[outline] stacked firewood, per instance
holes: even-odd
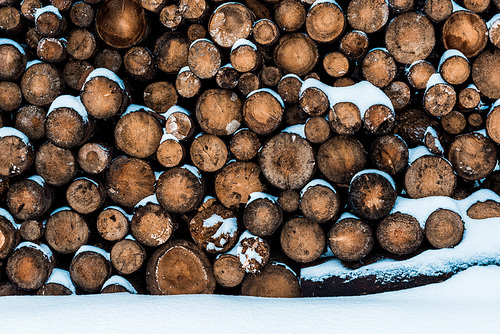
[[[452,248],[461,242],[464,232],[463,216],[449,209],[435,210],[422,225],[414,216],[394,210],[398,198],[448,197],[459,200],[484,187],[500,193],[497,151],[500,132],[500,0],[418,0],[313,0],[245,0],[241,3],[216,0],[88,0],[76,2],[69,0],[1,0],[0,17],[0,121],[0,295],[32,293],[46,295],[122,292],[159,294],[220,293],[266,296],[301,296],[298,271],[329,254],[356,268],[382,255],[402,260],[430,248]],[[500,217],[500,203],[491,201],[476,205],[473,219]]]

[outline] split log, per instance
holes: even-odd
[[[112,159],[112,149],[106,144],[98,143],[94,142],[90,142],[81,146],[78,152],[77,157],[78,164],[83,171],[90,174],[99,174],[103,172],[108,168],[111,163]]]
[[[55,67],[49,64],[43,63],[31,63],[24,73],[21,80],[20,86],[24,97],[28,103],[39,106],[49,106],[55,98],[60,94],[64,87],[64,81],[59,70]]]
[[[242,295],[259,297],[282,298],[294,298],[301,296],[299,281],[295,273],[287,266],[281,263],[271,262],[266,266],[256,275],[247,275],[242,286]]]
[[[213,270],[214,276],[218,284],[225,288],[231,288],[236,286],[240,284],[243,280],[245,276],[245,270],[243,269],[239,260],[235,255],[229,254],[222,254],[216,258],[213,264]]]
[[[242,103],[237,94],[229,90],[221,89],[208,89],[198,99],[196,105],[196,117],[202,130],[210,134],[222,136],[233,134],[240,126],[243,120],[242,109]]]
[[[301,76],[305,75],[311,71],[317,63],[318,57],[318,50],[313,40],[305,34],[295,33],[291,33],[280,38],[278,44],[274,50],[274,63],[286,73],[292,73]]]
[[[479,15],[470,11],[461,10],[453,13],[445,21],[442,32],[442,40],[443,44],[446,49],[455,49],[460,51],[468,58],[477,56],[486,46],[488,40],[487,29],[485,22]]]
[[[78,177],[68,187],[66,193],[66,199],[70,207],[75,211],[81,214],[89,214],[94,212],[100,208],[104,203],[106,196],[105,190],[102,184],[98,181],[85,177]]]
[[[427,219],[425,223],[424,233],[426,238],[434,248],[450,248],[459,244],[462,239],[465,227],[460,215],[453,211],[446,209],[438,209],[431,214]]]
[[[49,246],[54,250],[62,254],[69,254],[74,253],[83,245],[87,242],[90,232],[86,221],[83,216],[72,210],[68,207],[63,207],[54,211],[47,220],[45,228],[45,238]]]
[[[111,274],[110,254],[97,247],[85,245],[79,248],[71,262],[69,269],[71,280],[74,283],[75,287],[85,292],[92,293],[98,292]]]
[[[118,207],[114,206],[108,206],[101,211],[98,216],[96,222],[96,227],[99,234],[102,238],[108,241],[117,241],[123,239],[127,234],[129,230],[129,223],[131,216],[127,214],[124,210]]]
[[[166,32],[156,40],[153,53],[154,55],[156,66],[162,71],[168,74],[174,74],[179,72],[179,70],[188,65],[188,53],[191,42],[183,33]]]
[[[202,133],[201,135],[196,137],[192,142],[190,149],[190,154],[191,160],[196,167],[201,170],[207,172],[214,172],[220,170],[225,165],[228,158],[228,150],[226,145],[219,137],[209,134]]]
[[[157,203],[150,202],[142,206],[138,207],[140,204],[136,207],[130,223],[130,230],[135,239],[143,245],[150,247],[157,247],[166,243],[171,237],[177,227],[177,225],[174,221],[169,213]]]
[[[0,175],[9,177],[16,176],[24,172],[32,165],[34,152],[33,151],[33,147],[27,136],[17,129],[9,127],[2,127],[0,130]]]
[[[263,193],[252,193],[249,200],[246,205],[243,212],[243,223],[245,227],[249,232],[258,236],[271,236],[283,222],[283,213],[276,197]]]
[[[39,245],[29,242],[24,242],[18,245],[7,261],[6,270],[7,275],[10,281],[15,284],[18,288],[26,290],[35,290],[40,288],[45,284],[51,273],[55,263],[51,250],[44,244]]]
[[[487,200],[485,201],[479,201],[470,206],[467,212],[467,216],[473,219],[482,219],[495,218],[500,217],[500,203],[493,200]]]
[[[43,237],[45,230],[45,225],[46,221],[45,221],[39,220],[26,220],[22,222],[19,231],[20,236],[23,240],[28,241],[35,242],[39,240]]]
[[[156,183],[156,195],[161,206],[169,212],[174,213],[185,213],[196,209],[201,202],[203,198],[205,190],[205,182],[197,168],[193,166],[183,165],[184,166],[172,168],[163,172]]]
[[[72,152],[68,149],[59,148],[48,141],[40,146],[36,153],[35,160],[35,166],[37,174],[41,176],[48,184],[56,186],[61,186],[69,182],[76,175],[76,159]]]
[[[146,283],[148,291],[154,295],[191,294],[197,294],[204,293],[209,294],[214,292],[216,284],[211,264],[205,254],[193,244],[184,240],[176,240],[168,243],[157,249],[151,257],[147,265],[146,274]]]
[[[308,263],[314,261],[323,253],[326,242],[324,233],[319,224],[311,221],[303,217],[298,217],[286,222],[281,230],[280,239],[281,248],[286,255],[293,260],[300,263]]]
[[[241,129],[234,133],[230,141],[229,148],[231,153],[237,160],[246,161],[250,160],[256,157],[261,145],[260,141],[256,133],[246,128]]]
[[[54,197],[52,189],[48,187],[43,178],[37,175],[35,175],[28,178],[15,182],[10,186],[6,197],[7,207],[14,217],[25,220],[38,218],[44,214],[49,209],[53,202]]]
[[[334,218],[339,211],[341,204],[340,197],[334,187],[324,180],[316,179],[308,183],[302,190],[300,194],[300,208],[305,217],[314,222],[319,223],[324,223]]]
[[[347,7],[347,19],[351,27],[354,29],[362,31],[366,33],[374,33],[382,29],[387,23],[389,16],[389,7],[387,2],[380,0],[372,0],[368,1],[358,0],[352,0]]]
[[[378,224],[376,232],[377,240],[384,249],[391,253],[398,255],[406,255],[412,253],[422,244],[423,238],[423,233],[419,223],[415,218],[407,214],[397,212],[388,216]]]
[[[208,31],[212,39],[219,45],[226,48],[230,47],[239,39],[244,38],[248,38],[251,32],[254,20],[254,14],[245,6],[239,3],[234,3],[225,3],[216,8],[212,14],[208,23]]]
[[[249,129],[260,135],[268,134],[277,129],[277,128],[281,123],[284,112],[284,104],[280,96],[270,89],[265,88],[254,91],[248,95],[243,105],[243,118]]]
[[[278,2],[275,7],[274,18],[276,23],[280,29],[287,32],[291,32],[299,30],[305,22],[306,18],[306,11],[303,5],[299,1],[295,0],[284,0]]]
[[[119,241],[113,245],[110,255],[112,265],[116,270],[119,274],[128,275],[133,273],[140,269],[146,259],[146,253],[144,248],[136,241],[132,237],[128,237],[123,240]]]
[[[183,67],[179,72],[176,79],[175,84],[175,89],[179,95],[185,98],[190,98],[196,96],[200,92],[201,88],[201,82],[199,78],[188,68],[190,67]]]
[[[401,137],[397,135],[386,135],[376,139],[372,144],[369,156],[370,161],[376,168],[394,176],[406,168],[408,161],[409,153],[407,145]]]
[[[201,79],[209,79],[215,76],[221,65],[222,57],[221,53],[214,43],[206,39],[200,39],[192,42],[189,48],[187,61],[188,61],[189,68],[195,75]]]
[[[259,155],[259,163],[263,174],[267,180],[274,186],[281,189],[298,189],[303,187],[311,178],[315,170],[316,160],[313,149],[307,141],[299,135],[294,133],[283,132],[274,136],[267,141],[262,148]]]
[[[371,227],[366,223],[354,216],[347,214],[341,216],[339,220],[333,225],[328,234],[327,239],[328,244],[333,254],[340,260],[352,262],[359,261],[368,255],[372,250],[374,243],[373,233]]]
[[[410,198],[419,198],[431,196],[451,196],[455,190],[457,182],[457,178],[450,163],[445,159],[435,155],[428,154],[420,157],[413,161],[412,161],[405,174],[404,184],[407,193]]]

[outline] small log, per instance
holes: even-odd
[[[195,24],[191,24],[187,30],[187,35],[189,39],[189,40],[194,41],[198,39],[205,38],[207,33],[207,32],[205,28],[202,24],[194,23]]]
[[[173,106],[165,113],[163,115],[165,118],[165,125],[164,129],[167,134],[171,134],[178,140],[185,140],[192,136],[194,132],[196,124],[190,112],[183,108],[177,106]]]
[[[0,110],[7,112],[11,112],[18,109],[21,105],[22,101],[22,93],[20,88],[18,84],[16,83],[5,81],[0,81]]]
[[[113,72],[117,73],[121,67],[123,61],[120,53],[116,50],[108,48],[103,48],[98,51],[95,57],[95,68],[107,68]]]
[[[427,83],[426,89],[424,93],[423,101],[423,105],[426,110],[432,115],[438,117],[442,117],[451,112],[456,102],[456,93],[453,87],[445,82],[439,74],[432,74]]]
[[[389,16],[389,7],[388,3],[382,0],[372,0],[368,1],[358,0],[352,0],[347,7],[347,19],[350,26],[354,29],[362,31],[366,33],[374,33],[382,29],[387,23]]]
[[[39,240],[43,237],[45,230],[45,225],[46,221],[44,221],[37,219],[39,220],[26,220],[22,222],[19,231],[20,236],[23,240],[28,241],[35,242]]]
[[[313,40],[305,34],[296,33],[293,33],[282,36],[279,40],[278,44],[274,50],[274,63],[286,73],[292,73],[301,76],[305,75],[311,71],[316,65],[318,58],[318,50]]]
[[[410,11],[414,9],[414,0],[388,0],[389,8],[390,6],[391,11],[398,14],[400,13],[404,13]]]
[[[89,118],[86,109],[81,102],[79,98],[68,95],[61,95],[53,101],[47,113],[45,125],[45,130],[46,138],[53,144],[61,148],[68,149],[74,148],[81,145],[90,138],[94,131],[94,124],[93,119]]]
[[[67,24],[65,17],[61,15],[59,11],[55,6],[49,5],[50,6],[45,6],[37,10],[35,14],[35,24],[37,31],[41,34],[46,37],[54,37],[63,33],[66,28]]]
[[[199,78],[188,68],[190,67],[184,67],[179,73],[176,79],[175,84],[175,88],[180,96],[186,98],[190,98],[196,96],[200,92],[201,86],[201,82]]]
[[[374,49],[369,52],[364,58],[362,63],[362,67],[363,75],[369,82],[376,86],[381,88],[386,86],[393,81],[396,75],[396,65],[394,59],[388,51],[381,49]]]
[[[326,55],[323,59],[323,66],[327,74],[335,78],[341,77],[348,73],[349,69],[349,61],[347,57],[343,53],[337,52],[331,52]]]
[[[49,106],[55,98],[60,94],[64,87],[64,81],[58,69],[50,64],[42,63],[34,63],[26,69],[21,80],[20,86],[24,97],[28,103],[39,106]]]
[[[0,80],[13,80],[19,78],[24,73],[26,66],[27,61],[27,57],[24,49],[16,42],[12,40],[8,39],[4,39],[4,43],[0,43]]]
[[[376,138],[372,145],[368,156],[371,162],[376,168],[385,172],[393,176],[399,173],[407,166],[409,154],[408,147],[404,140],[399,135],[387,135]]]
[[[49,209],[53,202],[54,196],[51,188],[47,186],[44,179],[37,175],[18,181],[10,185],[6,198],[7,207],[14,217],[25,220],[38,218],[44,214]]]
[[[45,238],[49,246],[54,250],[62,254],[69,254],[74,253],[83,245],[87,242],[90,233],[86,222],[83,216],[72,210],[68,207],[63,207],[53,212],[48,219],[45,228]]]
[[[261,170],[258,164],[251,162],[232,162],[223,167],[217,174],[215,180],[215,193],[221,204],[230,209],[238,208],[242,204],[247,204],[250,194],[254,192],[262,192],[264,187],[260,180],[260,176]]]
[[[148,291],[154,295],[189,294],[198,294],[202,293],[209,294],[214,292],[216,284],[211,264],[205,254],[197,247],[193,243],[183,240],[174,240],[164,245],[155,251],[148,262],[146,272],[146,283]]]
[[[396,212],[388,216],[378,224],[376,231],[377,240],[382,247],[389,252],[398,255],[406,255],[412,253],[422,244],[423,238],[423,233],[418,221],[413,217],[407,214]]]
[[[34,27],[30,27],[26,33],[25,38],[26,44],[29,48],[34,49],[36,49],[39,42],[44,36],[38,32],[38,30]]]
[[[205,202],[198,210],[198,212],[189,222],[189,229],[191,236],[198,247],[208,253],[223,253],[231,250],[238,240],[238,225],[236,216],[234,212],[217,203],[214,199]]]
[[[55,186],[61,186],[72,180],[76,173],[76,160],[74,154],[68,149],[59,148],[48,141],[40,146],[36,153],[35,160],[35,166],[37,174],[41,176],[48,184]]]
[[[306,18],[306,11],[303,5],[299,1],[295,0],[284,0],[278,2],[275,7],[274,18],[276,23],[280,29],[287,32],[291,32],[296,31],[302,27],[305,22]]]
[[[208,23],[208,30],[211,37],[217,44],[225,48],[230,47],[239,39],[244,38],[248,38],[251,32],[254,20],[254,16],[253,12],[243,5],[239,3],[224,3],[215,9]]]
[[[145,158],[151,156],[157,151],[163,132],[160,124],[148,108],[136,105],[130,105],[125,112],[120,118],[116,124],[114,131],[114,138],[118,149],[133,157],[140,158]]]
[[[314,222],[319,223],[324,223],[334,218],[339,211],[341,204],[340,196],[337,193],[335,189],[326,181],[319,179],[315,179],[308,183],[302,190],[300,194],[300,208],[305,217]]]
[[[134,0],[105,0],[100,6],[96,16],[95,23],[96,29],[98,34],[103,41],[110,46],[119,49],[123,49],[131,47],[142,40],[146,32],[147,25],[145,11],[139,2]]]
[[[473,63],[472,70],[472,78],[474,83],[483,95],[492,99],[500,99],[500,82],[499,78],[500,50],[497,49],[492,52],[486,51],[480,54]]]
[[[200,39],[191,43],[188,53],[188,62],[189,68],[195,75],[201,79],[209,79],[215,76],[221,65],[222,56],[218,48],[210,41],[206,39]]]
[[[412,64],[413,62],[427,58],[435,46],[435,37],[434,28],[430,21],[422,14],[415,12],[409,12],[400,15],[395,18],[388,24],[385,35],[385,45],[387,49],[397,62],[405,64]]]
[[[245,270],[243,269],[239,260],[235,255],[231,254],[222,254],[217,257],[213,263],[213,270],[214,276],[218,284],[225,288],[231,288],[236,286],[240,284],[243,280],[245,276]]]
[[[331,228],[327,236],[327,242],[333,254],[340,260],[351,262],[359,261],[368,255],[372,250],[374,243],[373,233],[371,227],[366,223],[356,217],[347,214],[342,216]]]
[[[80,60],[86,60],[92,57],[96,54],[97,50],[97,42],[95,36],[89,31],[85,29],[77,29],[70,32],[67,38],[67,42],[66,49],[68,54],[75,59]]]
[[[166,32],[156,40],[154,50],[153,52],[156,65],[160,70],[168,74],[174,74],[179,72],[179,70],[188,65],[188,53],[191,42],[184,34],[172,32]]]
[[[63,71],[63,78],[68,87],[80,91],[82,88],[88,75],[95,69],[89,62],[83,60],[83,61],[71,59],[65,65]]]
[[[15,221],[11,214],[7,210],[0,208],[0,238],[3,242],[0,245],[0,260],[6,259],[11,253],[15,249],[19,242],[19,225]]]
[[[426,238],[434,248],[450,248],[459,244],[462,239],[465,227],[460,215],[453,211],[446,209],[438,209],[431,214],[427,219],[425,223],[424,233]]]
[[[196,167],[185,165],[184,166],[171,168],[163,173],[161,175],[156,183],[156,194],[160,205],[169,212],[174,213],[185,213],[193,210],[197,208],[203,198],[205,190],[205,182]]]
[[[27,136],[17,129],[9,127],[2,127],[0,130],[0,175],[10,177],[19,175],[28,169],[32,165],[34,156],[33,148]]]
[[[229,149],[231,153],[237,160],[246,161],[250,160],[257,156],[258,150],[260,149],[261,145],[260,141],[256,133],[248,129],[241,129],[234,133],[232,137],[229,145]]]
[[[308,87],[304,90],[303,90],[299,97],[299,104],[303,111],[312,116],[320,116],[324,114],[328,110],[329,106],[329,100],[327,95],[320,89],[316,87]]]
[[[475,57],[486,47],[488,39],[487,28],[483,19],[477,14],[470,11],[461,10],[455,12],[448,17],[443,25],[442,34],[442,40],[443,44],[446,49],[455,49],[460,51],[468,58]]]
[[[287,109],[284,116],[284,122],[287,126],[300,125],[304,124],[310,116],[306,113],[303,110],[299,105],[293,105],[288,108]]]
[[[284,211],[291,213],[295,211],[299,208],[300,200],[300,196],[296,191],[292,190],[285,190],[280,193],[280,194],[278,198],[278,202]]]
[[[454,135],[458,134],[464,130],[467,124],[466,118],[465,117],[461,112],[453,110],[449,113],[441,118],[441,124],[444,130],[449,133]]]
[[[160,21],[166,28],[173,29],[177,28],[181,24],[183,20],[183,16],[181,10],[181,9],[178,5],[174,4],[171,4],[166,6],[162,9],[161,10],[159,14],[159,19]]]
[[[470,133],[457,136],[450,146],[448,152],[448,159],[451,163],[457,175],[466,180],[478,180],[483,178],[492,172],[495,167],[497,162],[496,149],[494,143],[488,138],[480,134],[474,133]]]
[[[348,192],[348,201],[350,206],[356,214],[365,219],[370,220],[378,220],[388,215],[394,206],[397,198],[397,190],[394,182],[391,176],[387,173],[376,170],[367,169],[356,174],[351,181]]]
[[[70,18],[72,23],[79,27],[83,28],[87,28],[92,24],[95,15],[95,11],[93,7],[89,4],[83,1],[79,1],[74,3],[71,7],[70,12]]]
[[[64,12],[69,11],[72,5],[72,1],[70,0],[50,0],[50,3],[60,11]]]
[[[420,109],[409,109],[398,115],[398,125],[397,132],[408,144],[413,145],[420,145],[424,138],[425,133],[429,126],[435,125],[435,122],[431,119],[429,114],[424,111]]]
[[[208,89],[198,99],[196,105],[196,117],[199,124],[203,131],[213,135],[217,135],[221,136],[233,134],[240,126],[243,120],[242,109],[242,103],[237,94],[229,90],[221,89]]]
[[[39,245],[29,242],[23,242],[16,248],[7,261],[6,270],[7,275],[10,281],[15,284],[18,288],[26,290],[36,290],[42,287],[49,277],[54,267],[55,261],[49,248],[43,244]]]
[[[368,48],[369,42],[367,35],[363,31],[355,30],[351,30],[345,34],[342,38],[340,42],[339,49],[347,58],[351,60],[355,60],[359,59],[364,56]]]
[[[32,105],[25,105],[18,110],[16,114],[15,124],[15,128],[22,132],[31,140],[37,140],[42,139],[45,135],[45,130],[46,110],[40,107]]]
[[[324,142],[329,138],[331,133],[329,124],[327,120],[323,117],[315,116],[308,119],[304,127],[304,132],[307,140],[315,144],[320,144]]]
[[[89,114],[94,117],[100,119],[106,119],[116,115],[123,111],[128,99],[128,95],[123,82],[114,72],[104,68],[97,68],[90,73],[87,77],[80,93],[80,98],[82,103]]]
[[[221,88],[224,89],[232,89],[237,87],[239,80],[240,75],[239,74],[233,67],[231,64],[227,64],[219,68],[215,77],[217,85]]]
[[[499,23],[500,23],[499,17],[495,16],[493,17],[492,17],[490,21],[487,22],[488,32],[489,39],[492,44],[498,48],[500,47],[500,27]]]
[[[100,291],[104,283],[111,275],[110,254],[97,247],[91,246],[83,246],[79,248],[71,262],[69,269],[71,280],[74,283],[75,287],[89,293],[94,293]]]
[[[424,60],[420,60],[411,64],[407,71],[406,76],[411,86],[416,89],[425,89],[428,81],[431,76],[436,73],[434,66],[430,63]]]
[[[280,34],[279,28],[276,23],[268,19],[260,19],[253,24],[252,31],[252,36],[255,42],[260,45],[265,46],[270,46],[274,44],[279,40]]]
[[[342,135],[338,135],[330,138],[320,146],[317,155],[318,168],[325,177],[332,182],[340,184],[349,184],[353,176],[364,168],[367,158],[367,154],[364,149],[363,146],[355,137]]]
[[[152,203],[150,202],[135,209],[135,210],[130,223],[130,230],[135,239],[143,245],[150,247],[157,247],[166,243],[172,236],[177,226],[171,216],[166,210],[156,203]]]
[[[456,176],[450,163],[444,158],[434,155],[423,155],[412,162],[405,174],[404,184],[407,193],[410,198],[419,198],[431,196],[451,196],[455,191],[457,180]]]
[[[324,251],[326,241],[324,233],[319,224],[311,221],[303,217],[298,217],[286,222],[281,230],[280,239],[281,248],[286,255],[293,260],[300,263],[308,263],[317,259]]]
[[[361,115],[359,109],[356,104],[349,102],[339,102],[334,105],[329,111],[329,123],[334,132],[338,133],[336,134],[348,135],[356,133],[362,126],[362,122]]]
[[[299,100],[300,92],[302,84],[302,80],[294,74],[290,74],[282,77],[278,84],[277,90],[282,99],[286,103],[297,103]]]
[[[271,236],[283,222],[283,213],[281,208],[277,201],[277,198],[264,193],[252,193],[243,211],[243,223],[246,229],[251,233],[258,236]]]
[[[471,71],[468,59],[459,51],[455,50],[449,50],[445,52],[441,57],[438,70],[442,77],[445,81],[452,85],[459,85],[465,82],[469,77]]]
[[[146,253],[144,248],[136,241],[132,238],[126,238],[123,240],[119,241],[113,245],[110,255],[112,265],[116,270],[119,273],[123,275],[128,275],[133,273],[140,269],[146,259]]]
[[[425,14],[431,21],[435,23],[439,23],[447,19],[453,12],[453,4],[452,0],[426,0],[424,5],[423,10]]]
[[[140,46],[136,46],[129,49],[125,54],[123,58],[123,63],[125,70],[135,78],[141,81],[145,81],[150,80],[154,77],[156,68],[153,55],[148,48]]]
[[[201,170],[207,172],[214,172],[220,170],[226,163],[228,156],[228,150],[226,145],[219,137],[209,134],[202,133],[201,135],[196,137],[192,142],[190,149],[190,154],[191,160],[196,167]]]
[[[331,43],[340,37],[344,30],[347,24],[346,18],[340,6],[334,2],[326,1],[324,2],[317,3],[311,6],[307,14],[305,22],[307,34],[315,41],[325,43]]]
[[[209,12],[209,3],[205,0],[180,0],[179,5],[180,11],[183,17],[190,21],[196,22],[201,21],[206,17]]]
[[[184,147],[174,135],[167,134],[164,132],[158,148],[156,152],[156,158],[161,165],[168,168],[177,166],[183,161],[186,155],[186,151]]]
[[[44,37],[39,41],[37,48],[37,54],[39,58],[43,61],[51,63],[56,63],[61,62],[65,60],[67,55],[66,48],[66,42],[64,39],[60,39],[48,37]]]
[[[470,110],[475,108],[478,107],[481,101],[481,97],[480,92],[474,85],[470,85],[459,92],[458,99],[458,104],[460,108],[466,110]]]
[[[155,176],[149,164],[142,160],[135,158],[131,158],[124,156],[119,156],[113,160],[109,168],[106,172],[105,182],[106,190],[108,197],[119,205],[126,207],[134,207],[139,201],[148,196],[154,194]]]
[[[30,21],[35,21],[35,16],[36,10],[42,8],[43,4],[40,0],[25,0],[20,3],[20,9],[21,13],[24,17],[25,18]]]
[[[267,265],[256,275],[247,275],[243,282],[241,294],[247,296],[278,298],[294,298],[301,297],[301,291],[299,281],[295,273],[290,268],[283,264],[274,262],[272,262]]]
[[[262,62],[262,56],[256,45],[249,41],[244,39],[239,40],[232,46],[230,56],[230,62],[234,69],[235,69],[239,72],[243,73],[255,71],[261,66]]]
[[[303,187],[311,178],[315,170],[316,160],[312,147],[307,141],[298,134],[283,132],[272,137],[265,143],[260,152],[259,157],[259,163],[263,174],[267,180],[272,185],[282,190],[289,189],[298,189]]]
[[[260,89],[249,95],[243,104],[243,118],[248,127],[253,131],[260,135],[272,133],[281,123],[284,112],[284,104],[279,95],[269,89]]]
[[[108,206],[100,212],[97,218],[96,223],[96,227],[99,234],[102,238],[108,241],[117,241],[123,239],[127,234],[129,230],[129,226],[130,216],[122,209],[118,207],[114,206]]]
[[[475,203],[471,205],[467,211],[467,216],[473,219],[482,219],[495,218],[500,217],[500,203],[493,200],[488,200],[484,201],[480,201]]]
[[[236,246],[236,254],[239,259],[242,266],[247,273],[257,274],[269,261],[270,253],[270,247],[268,242],[261,238],[252,234],[248,231],[244,231],[241,235],[237,245]]]
[[[260,78],[257,74],[249,72],[242,74],[239,78],[237,86],[243,96],[248,96],[250,93],[259,89],[262,87],[262,83]]]
[[[94,142],[90,142],[81,146],[78,152],[77,157],[78,164],[86,173],[93,174],[99,174],[103,172],[108,168],[111,163],[112,159],[112,150],[107,144],[103,144]]]
[[[412,96],[410,88],[405,82],[401,81],[393,81],[385,87],[384,92],[390,99],[393,106],[396,111],[403,110],[410,104],[411,98]]]
[[[75,211],[81,214],[89,214],[94,212],[102,206],[106,198],[106,194],[103,185],[99,182],[86,177],[81,177],[75,179],[68,187],[66,193],[66,199],[71,208]]]
[[[167,2],[168,1],[162,0],[141,0],[140,3],[143,8],[154,13],[160,13],[160,12],[165,6]]]
[[[264,66],[261,72],[260,73],[261,80],[264,86],[267,86],[272,87],[277,86],[282,76],[281,70],[277,67],[273,66]]]

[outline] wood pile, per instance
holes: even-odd
[[[500,217],[500,176],[497,151],[500,133],[500,0],[343,0],[244,0],[240,3],[215,0],[83,0],[0,0],[0,244],[0,295],[25,294],[56,295],[123,292],[159,294],[216,293],[285,297],[319,294],[312,290],[324,288],[300,280],[300,270],[320,264],[328,256],[335,257],[349,271],[389,258],[401,263],[435,249],[459,247],[464,237],[465,221]],[[377,292],[377,280],[363,280],[359,286],[347,287],[345,276],[334,277],[321,295]],[[481,189],[491,189],[490,197],[467,201],[468,207],[436,207],[422,219],[418,199],[462,201]],[[445,279],[465,266],[447,267],[438,275],[418,275],[392,288],[404,288]],[[400,209],[403,201],[414,203],[414,211]]]

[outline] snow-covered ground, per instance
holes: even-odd
[[[288,299],[270,299],[249,297],[208,295],[174,296],[154,296],[119,294],[54,297],[43,296],[19,297],[0,297],[0,333],[195,333],[199,334],[218,333],[381,333],[500,333],[500,266],[471,267],[444,282],[406,290],[366,296]]]

